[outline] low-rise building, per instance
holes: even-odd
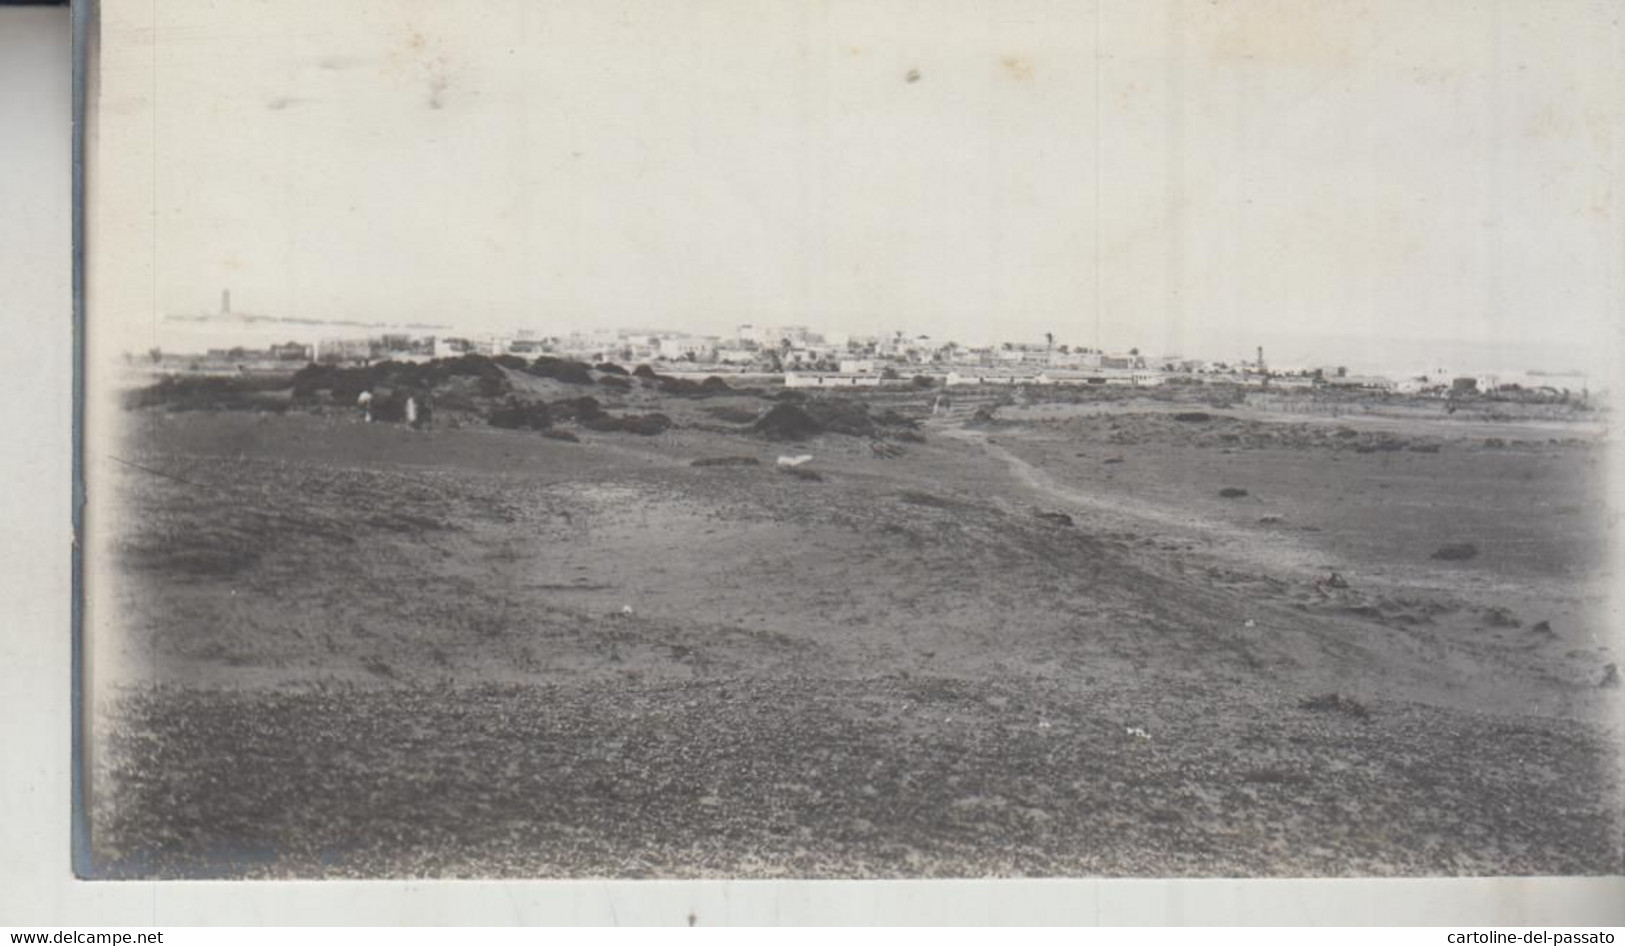
[[[714,358],[717,348],[717,339],[713,337],[685,336],[674,336],[659,338],[659,356],[669,360],[681,360],[708,361]]]

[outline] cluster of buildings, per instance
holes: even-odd
[[[347,336],[332,333],[343,326],[328,324],[328,335],[311,342],[290,341],[257,348],[210,348],[201,356],[183,356],[188,371],[266,371],[295,363],[363,364],[387,360],[418,361],[470,354],[530,357],[549,355],[592,363],[657,364],[666,372],[782,374],[788,387],[862,387],[925,376],[940,384],[1094,384],[1154,386],[1178,379],[1186,383],[1220,382],[1275,389],[1332,388],[1423,394],[1491,393],[1504,390],[1553,391],[1583,387],[1584,379],[1459,374],[1437,369],[1425,374],[1390,377],[1351,374],[1341,365],[1286,369],[1268,364],[1261,347],[1254,358],[1230,362],[1142,354],[1136,347],[1120,353],[1056,342],[1052,334],[1039,341],[972,345],[899,331],[862,334],[817,331],[805,325],[740,324],[729,334],[709,335],[646,329],[609,329],[553,335],[537,332],[416,334],[406,330]],[[228,292],[217,315],[208,320],[231,317]],[[155,349],[152,366],[162,366]]]

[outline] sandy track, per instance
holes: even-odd
[[[1329,556],[1280,535],[1267,535],[1193,512],[1124,496],[1089,493],[1057,483],[1051,475],[992,440],[985,432],[967,428],[943,426],[935,430],[942,435],[974,445],[1005,464],[1016,482],[1024,488],[1074,511],[1080,509],[1112,521],[1113,526],[1153,527],[1196,536],[1214,543],[1214,550],[1225,552],[1227,557],[1257,566],[1303,575],[1318,573]]]

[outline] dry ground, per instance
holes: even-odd
[[[1499,423],[1498,446],[1470,420],[1289,417],[1236,405],[1182,422],[1162,402],[1013,406],[975,424],[969,397],[888,458],[861,439],[828,434],[800,446],[769,443],[727,422],[767,403],[743,396],[661,405],[681,426],[653,438],[582,432],[580,444],[473,426],[417,432],[335,416],[135,412],[118,460],[93,454],[109,548],[95,642],[95,868],[103,876],[715,876],[1260,875],[1619,873],[1624,868],[1616,753],[1619,688],[1599,685],[1616,658],[1604,629],[1600,451],[1587,431]],[[821,481],[787,476],[774,459],[805,451]],[[1471,542],[1476,558],[1436,561],[1438,546]],[[742,456],[759,465],[693,467],[693,459]]]

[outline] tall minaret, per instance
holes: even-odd
[[[230,315],[231,311],[230,300],[230,289],[223,289],[221,297],[221,315]]]

